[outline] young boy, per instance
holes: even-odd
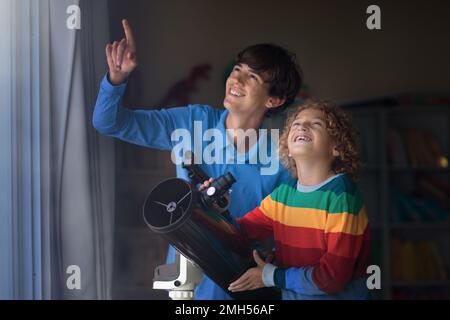
[[[215,148],[222,150],[234,149],[242,150],[244,162],[228,161],[199,166],[210,176],[217,177],[231,171],[236,179],[231,196],[232,201],[228,211],[235,217],[239,217],[252,209],[279,184],[289,179],[288,172],[281,165],[278,171],[270,175],[260,175],[262,164],[249,161],[257,153],[262,142],[262,137],[251,146],[235,145],[239,142],[238,135],[231,136],[227,135],[226,129],[260,130],[266,111],[282,108],[293,101],[300,87],[302,78],[294,56],[281,47],[268,44],[261,44],[248,47],[238,54],[235,67],[226,81],[225,97],[223,103],[225,110],[203,105],[192,105],[175,108],[156,110],[133,110],[122,107],[122,100],[126,85],[126,79],[137,66],[136,46],[131,28],[127,21],[122,21],[126,37],[120,41],[106,46],[106,54],[109,71],[102,81],[93,116],[93,125],[100,133],[130,142],[152,148],[171,150],[176,143],[170,138],[176,129],[181,129],[194,134],[197,130],[194,122],[201,121],[201,132],[196,132],[203,137],[207,129],[214,129],[222,135],[224,144],[220,146],[215,140]],[[231,299],[231,297],[205,275],[195,293],[196,299]],[[187,172],[177,164],[177,177],[188,179]],[[174,249],[170,247],[167,263],[174,261]],[[242,193],[248,195],[245,199],[241,197]],[[270,148],[272,143],[265,144]],[[273,154],[272,150],[268,150],[269,154]],[[196,159],[201,155],[195,154]]]
[[[277,266],[264,262],[254,250],[254,257],[258,267],[250,269],[237,280],[230,284],[229,290],[233,292],[256,289],[266,286],[276,286],[282,289],[283,299],[367,299],[366,272],[370,251],[370,232],[367,218],[360,192],[354,182],[359,166],[359,161],[353,129],[347,115],[341,110],[324,102],[316,102],[312,101],[298,108],[288,119],[280,140],[280,156],[286,167],[296,179],[290,182],[282,184],[263,200],[259,207],[237,220],[243,232],[249,240],[261,239],[273,234],[275,240]]]

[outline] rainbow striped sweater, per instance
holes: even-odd
[[[293,180],[278,187],[253,210],[237,221],[248,240],[260,240],[273,235],[275,241],[277,266],[272,268],[270,283],[282,289],[284,299],[364,299],[368,297],[368,290],[366,284],[366,274],[370,253],[370,232],[367,216],[359,190],[346,174],[335,177],[314,191],[302,192],[297,188],[297,180]]]

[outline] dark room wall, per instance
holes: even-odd
[[[112,0],[111,7],[112,35],[114,40],[122,36],[120,19],[125,17],[129,19],[136,33],[140,65],[134,77],[133,99],[139,106],[153,106],[164,94],[173,82],[187,75],[191,67],[199,63],[207,62],[212,64],[211,81],[200,85],[199,90],[193,97],[193,102],[202,102],[222,106],[224,71],[238,50],[250,44],[261,42],[274,42],[284,45],[296,54],[305,74],[306,82],[314,96],[339,101],[362,99],[398,92],[448,92],[450,87],[450,64],[447,59],[450,55],[447,26],[450,9],[450,2],[438,1],[417,2],[405,1],[377,1],[381,8],[382,30],[371,31],[366,28],[366,8],[372,2],[364,1],[265,1],[257,0],[236,1],[175,0],[155,1],[136,0],[132,1]]]

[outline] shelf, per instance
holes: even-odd
[[[387,170],[394,173],[398,172],[402,173],[405,172],[437,172],[446,173],[450,172],[450,167],[445,168],[433,167],[427,167],[425,166],[421,167],[399,166],[392,166],[388,165],[385,167],[381,166],[383,165],[373,164],[369,164],[367,165],[363,165],[361,166],[361,170],[366,172]]]
[[[428,280],[422,281],[424,280],[420,280],[418,281],[392,281],[391,285],[394,287],[450,287],[450,280]]]
[[[363,171],[367,171],[365,172],[370,171],[368,172],[373,171],[378,171],[382,170],[382,166],[377,164],[368,164],[366,165],[362,165],[361,170]]]
[[[413,105],[415,106],[409,106],[386,108],[384,109],[389,116],[393,116],[399,114],[403,117],[405,114],[409,114],[413,116],[423,116],[424,112],[428,117],[433,116],[440,113],[448,114],[450,110],[450,106],[443,105],[441,106]]]
[[[413,230],[422,229],[439,229],[441,230],[450,229],[450,223],[445,221],[446,222],[430,222],[410,223],[393,223],[388,227],[391,229],[409,229]]]
[[[428,116],[443,113],[448,114],[450,110],[450,106],[442,105],[431,106],[423,105],[414,105],[412,106],[382,106],[360,107],[349,107],[343,108],[348,112],[355,115],[360,116],[370,116],[376,114],[386,114],[386,116],[394,116],[401,115],[403,118],[405,115],[418,116],[423,116],[423,112]]]
[[[450,172],[450,168],[429,167],[419,167],[401,166],[388,166],[389,171],[394,172],[441,172],[445,173],[446,172]]]

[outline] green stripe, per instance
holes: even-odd
[[[338,213],[347,212],[356,216],[361,210],[363,203],[361,195],[357,188],[354,189],[354,194],[340,190],[336,193],[335,191],[324,191],[321,189],[313,192],[305,193],[299,192],[295,186],[283,184],[278,187],[270,194],[270,198],[274,201],[278,202],[290,207],[303,208],[310,208],[328,211],[330,213]]]
[[[338,195],[345,192],[353,195],[357,192],[357,188],[355,183],[354,183],[349,179],[347,175],[343,175],[338,177],[321,187],[321,190],[326,190],[333,191]]]

